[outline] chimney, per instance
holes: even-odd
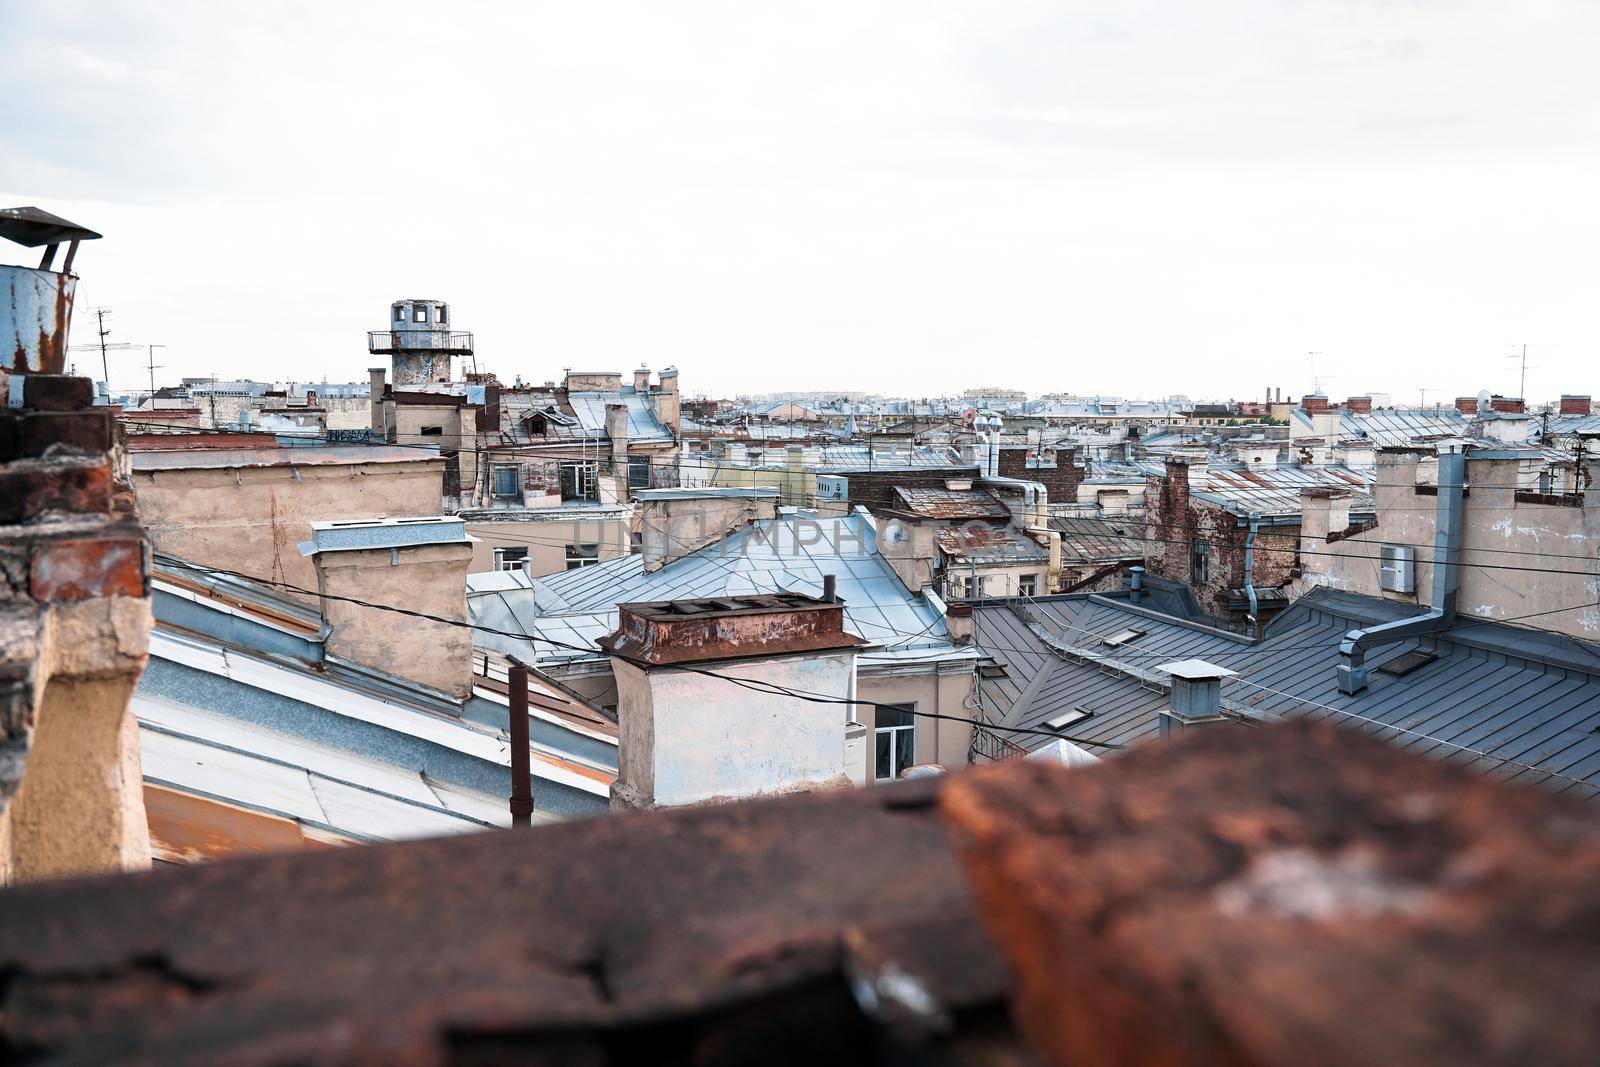
[[[846,703],[821,702],[815,696],[847,703],[855,696],[857,648],[865,642],[845,631],[843,603],[786,593],[619,605],[619,630],[598,642],[610,655],[618,693],[619,777],[612,794],[615,808],[642,808],[705,803],[850,785],[854,768],[846,763],[852,707]],[[737,682],[753,676],[774,692],[759,692]],[[864,762],[866,756],[859,730],[853,748]]]
[[[647,367],[640,367],[634,371],[633,378],[633,387],[635,393],[642,396],[648,394],[649,390],[649,382],[650,372]]]
[[[658,421],[677,438],[680,431],[680,400],[678,378],[678,371],[673,367],[668,367],[659,373],[659,391],[652,395],[652,402]]]
[[[324,650],[329,657],[406,679],[453,700],[466,700],[472,689],[472,634],[465,626],[408,617],[401,620],[393,612],[361,604],[400,605],[461,624],[467,621],[466,580],[473,549],[462,520],[454,516],[311,522],[312,540],[299,544],[300,554],[313,558],[324,619],[329,628]]]
[[[1131,604],[1139,605],[1143,597],[1145,568],[1141,565],[1135,565],[1128,568],[1126,573],[1128,582],[1129,600]]]
[[[1587,395],[1571,394],[1563,394],[1560,399],[1558,413],[1564,415],[1581,415],[1586,416],[1592,413],[1591,397]]]
[[[604,428],[610,445],[612,473],[622,480],[618,488],[626,488],[629,434],[629,410],[626,404],[607,404],[605,410]]]
[[[1345,404],[1346,409],[1353,413],[1370,413],[1373,407],[1373,403],[1370,396],[1348,397]]]
[[[683,487],[634,491],[632,498],[641,508],[643,570],[648,574],[719,539],[752,521],[775,519],[779,496],[778,487]]]
[[[1457,411],[1466,416],[1470,417],[1476,414],[1478,403],[1477,397],[1475,396],[1459,396],[1455,398],[1454,405]]]
[[[1319,394],[1307,394],[1302,398],[1301,407],[1307,414],[1315,414],[1326,413],[1330,408],[1326,397]]]
[[[784,503],[795,506],[806,506],[811,503],[810,496],[806,491],[805,477],[806,473],[804,447],[800,445],[788,445],[786,449],[786,462]]]
[[[1351,490],[1322,487],[1316,487],[1301,490],[1301,538],[1308,542],[1326,542],[1329,534],[1347,529],[1350,524],[1350,507],[1353,497]],[[1313,546],[1320,553],[1326,550]]]
[[[1228,721],[1221,715],[1220,686],[1222,678],[1234,675],[1234,671],[1195,658],[1159,665],[1155,669],[1171,675],[1171,707],[1158,713],[1160,737],[1169,737],[1185,730]]]
[[[380,367],[369,368],[370,431],[375,438],[385,441],[388,436],[386,410],[384,398],[386,368]]]
[[[1525,414],[1525,404],[1522,398],[1505,397],[1496,395],[1491,397],[1490,404],[1491,409],[1497,412],[1509,414]]]
[[[80,241],[98,239],[101,235],[32,206],[0,210],[0,237],[28,248],[45,248],[37,268],[0,264],[0,287],[9,293],[0,310],[0,369],[16,374],[60,374],[64,373],[77,276],[71,270]],[[59,271],[55,270],[57,253],[64,242],[68,247]]]

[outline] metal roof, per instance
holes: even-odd
[[[76,240],[100,239],[102,235],[36,207],[35,206],[0,209],[0,237],[28,247],[34,247]]]
[[[605,437],[606,406],[619,404],[628,408],[628,433],[630,441],[671,441],[673,437],[669,430],[660,423],[647,397],[629,390],[614,392],[570,392],[565,400],[576,417],[584,437]]]
[[[1048,523],[1049,529],[1060,534],[1062,562],[1075,563],[1103,562],[1143,557],[1143,512],[1129,514],[1121,518],[1101,516],[1050,515]]]
[[[1191,624],[1103,596],[1067,596],[1034,601],[1020,611],[1013,604],[974,607],[974,643],[1006,667],[1006,677],[979,679],[983,707],[996,723],[1032,727],[1080,706],[1095,713],[1066,727],[1069,736],[1124,744],[1155,734],[1154,712],[1167,705],[1168,694],[1152,667],[1172,659],[1197,658],[1239,672],[1221,684],[1225,707],[1250,717],[1327,717],[1414,751],[1474,765],[1491,773],[1593,798],[1600,787],[1600,646],[1544,631],[1465,620],[1435,635],[1431,647],[1437,658],[1400,677],[1383,673],[1381,666],[1420,647],[1417,639],[1382,646],[1367,655],[1371,681],[1363,694],[1341,694],[1335,676],[1338,643],[1349,630],[1414,614],[1414,608],[1396,602],[1321,589],[1299,599],[1272,621],[1262,642]],[[1109,648],[1104,638],[1131,628],[1144,633]],[[1017,735],[1015,743],[1033,749],[1051,739]]]
[[[603,657],[594,641],[616,629],[616,604],[635,601],[659,601],[788,592],[820,597],[825,573],[836,576],[836,594],[844,602],[846,629],[879,646],[862,653],[864,663],[916,658],[970,658],[972,652],[954,646],[937,603],[910,593],[878,552],[875,528],[869,517],[859,512],[846,516],[791,515],[753,523],[714,543],[646,574],[642,555],[635,554],[539,578],[469,575],[469,617],[473,624],[538,636],[586,650],[579,652],[480,632],[476,640],[483,645],[542,661]]]
[[[299,550],[304,557],[326,552],[384,549],[440,544],[465,543],[469,540],[465,522],[458,517],[437,516],[433,517],[392,517],[370,520],[344,520],[311,522],[312,540],[298,544]]]
[[[990,520],[1010,520],[1011,513],[1004,503],[987,490],[979,488],[959,490],[943,488],[924,488],[897,486],[894,490],[902,506],[900,510],[925,518],[960,520],[967,519]]]
[[[1265,466],[1194,465],[1189,468],[1190,496],[1212,501],[1239,515],[1298,515],[1301,509],[1300,493],[1306,488],[1341,488],[1353,491],[1352,511],[1368,511],[1376,506],[1370,491],[1370,476],[1340,465],[1305,466],[1295,465]]]
[[[941,552],[953,559],[976,562],[981,564],[1038,562],[1048,560],[1049,552],[1029,535],[1011,526],[969,522],[959,526],[942,529],[935,537],[935,542]]]
[[[1367,440],[1380,447],[1406,446],[1421,438],[1462,435],[1467,430],[1468,420],[1454,408],[1441,407],[1436,410],[1387,409],[1364,413],[1340,412],[1340,430],[1341,438]]]

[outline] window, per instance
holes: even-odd
[[[566,569],[571,570],[598,564],[600,544],[568,544],[566,548]]]
[[[503,547],[494,549],[494,560],[496,569],[500,571],[521,571],[526,569],[528,549],[524,547]]]
[[[1018,583],[1018,596],[1023,597],[1033,597],[1037,595],[1037,576],[1033,574],[1020,576]]]
[[[414,323],[427,323],[429,320],[429,310],[426,304],[419,303],[414,306],[413,319]]]
[[[1059,732],[1076,723],[1080,722],[1093,716],[1093,710],[1082,707],[1077,707],[1070,711],[1056,716],[1045,722],[1046,729]]]
[[[637,458],[629,460],[628,477],[628,488],[633,489],[649,489],[651,482],[651,464],[648,459]]]
[[[443,432],[442,426],[435,425],[433,426],[422,426],[420,429],[420,435],[427,436],[442,436]]]
[[[1101,643],[1107,647],[1119,647],[1130,643],[1144,635],[1145,631],[1131,628],[1118,631],[1103,638]]]
[[[440,326],[447,325],[448,321],[448,309],[446,305],[441,305],[438,310],[437,321]]]
[[[520,496],[520,467],[516,465],[494,465],[493,470],[493,495],[498,498],[514,498]]]
[[[405,306],[401,304],[394,305],[394,320],[397,322],[405,322]]]
[[[1209,579],[1209,544],[1203,540],[1197,539],[1192,542],[1191,549],[1191,580],[1197,584],[1205,584]]]
[[[876,781],[886,781],[898,778],[901,772],[914,763],[915,704],[875,705]]]
[[[560,495],[563,501],[597,499],[596,485],[597,481],[595,465],[591,463],[563,463],[559,470]]]
[[[630,531],[630,549],[631,553],[636,554],[642,553],[644,545],[644,537],[642,532],[638,531]]]

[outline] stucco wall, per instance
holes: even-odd
[[[475,540],[470,569],[473,574],[496,570],[494,550],[501,547],[527,549],[526,571],[531,575],[547,575],[563,571],[567,568],[566,547],[570,544],[598,544],[600,561],[609,560],[628,554],[631,549],[630,526],[626,513],[612,512],[599,517],[566,517],[528,521],[507,521],[467,522],[467,531]]]
[[[1590,640],[1600,640],[1600,581],[1592,577],[1600,541],[1600,492],[1590,491],[1583,507],[1516,500],[1517,461],[1472,459],[1469,452],[1467,475],[1469,490],[1463,502],[1462,562],[1458,602],[1459,614],[1489,620],[1528,617],[1522,624]],[[1433,480],[1433,458],[1416,452],[1381,452],[1375,490],[1378,526],[1332,543],[1322,536],[1308,537],[1303,547],[1306,587],[1324,586],[1426,607],[1431,607],[1437,495],[1417,492],[1417,484]],[[1415,593],[1403,594],[1381,589],[1381,549],[1384,544],[1416,546]],[[1592,464],[1590,485],[1600,476],[1600,464]]]
[[[470,694],[472,679],[472,632],[464,627],[408,617],[339,600],[324,599],[321,608],[331,631],[324,646],[330,655],[403,677],[460,698]],[[460,622],[466,621],[466,574],[472,546],[462,543],[375,550],[324,552],[315,556],[319,590],[326,595],[364,600],[381,605],[400,605],[412,610]]]
[[[849,784],[844,765],[846,707],[784,696],[761,694],[723,679],[663,667],[646,671],[624,660],[613,660],[619,695],[619,777],[616,796],[623,805],[679,805]],[[730,678],[753,679],[842,700],[849,697],[855,660],[853,651],[787,657],[716,666],[718,673]]]
[[[439,514],[441,503],[442,460],[423,458],[406,462],[168,470],[135,473],[133,478],[139,509],[154,548],[198,563],[314,590],[316,579],[313,563],[299,554],[297,544],[311,538],[309,522]]]

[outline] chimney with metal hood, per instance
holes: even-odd
[[[1221,680],[1237,673],[1197,658],[1158,665],[1156,669],[1171,675],[1171,707],[1158,713],[1159,736],[1167,737],[1184,730],[1227,721],[1221,713]]]
[[[1466,478],[1466,443],[1448,442],[1439,446],[1436,507],[1436,531],[1432,567],[1432,590],[1430,610],[1424,614],[1364,630],[1358,629],[1348,632],[1339,647],[1340,662],[1336,668],[1338,687],[1342,693],[1355,694],[1365,689],[1369,680],[1364,654],[1373,647],[1444,630],[1455,620],[1460,579],[1464,489]]]

